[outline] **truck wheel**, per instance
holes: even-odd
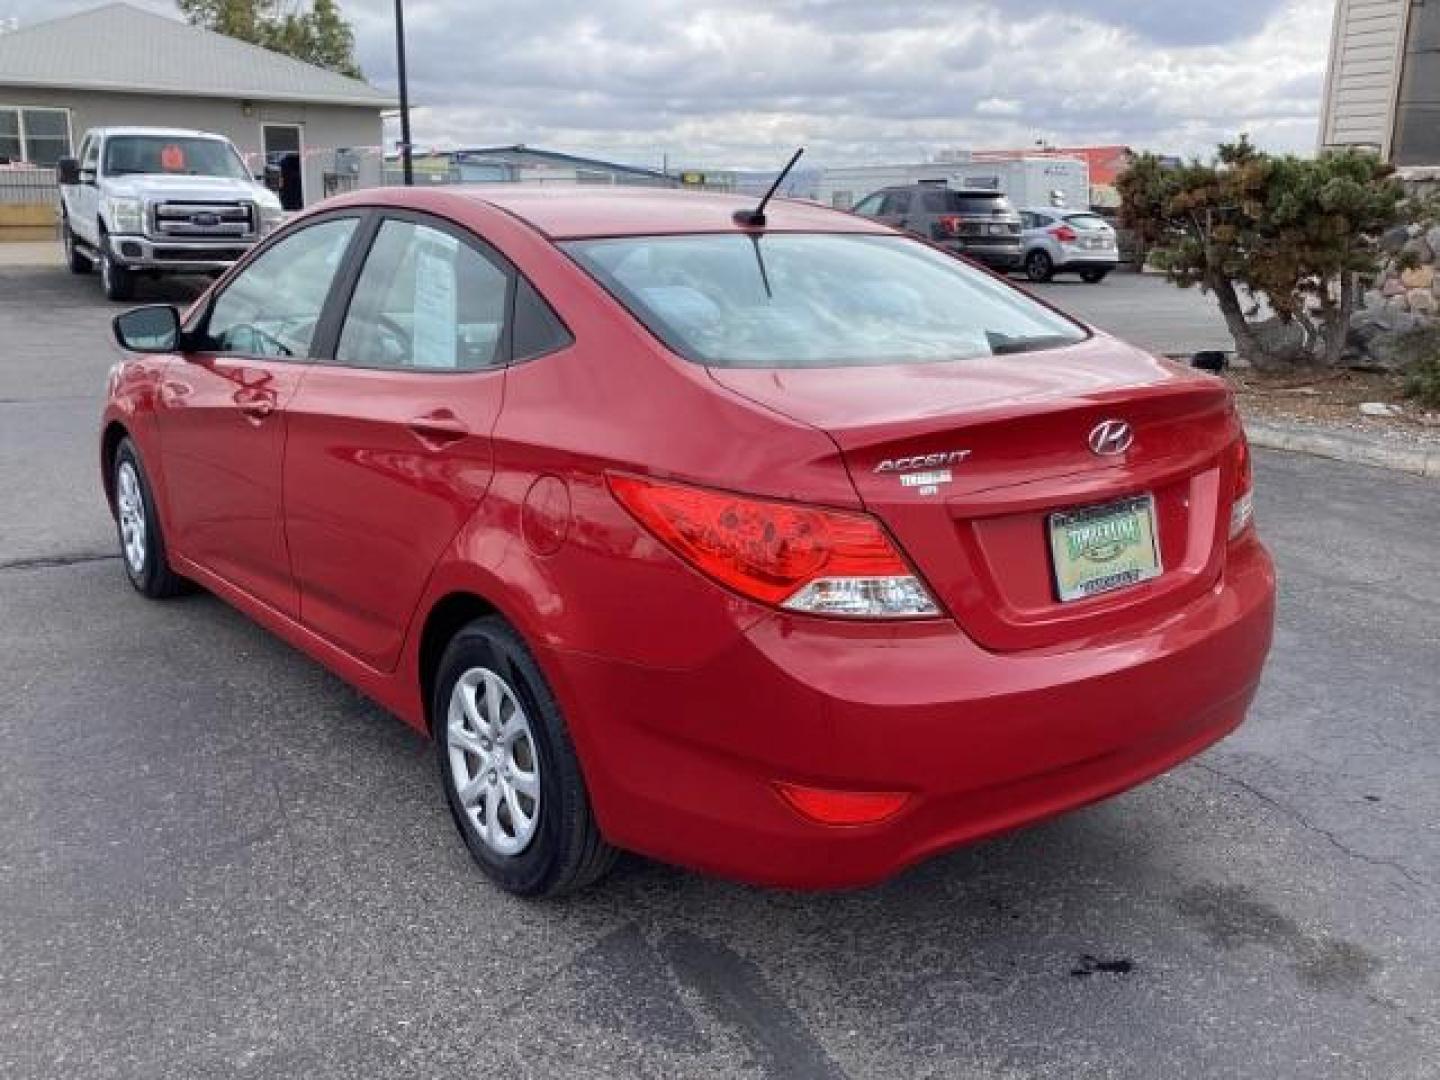
[[[102,289],[107,299],[114,301],[127,301],[132,299],[134,291],[134,275],[130,270],[117,262],[109,248],[105,235],[100,236],[101,253],[100,266]]]
[[[1024,267],[1029,280],[1038,283],[1045,283],[1052,279],[1054,272],[1053,261],[1044,250],[1037,249],[1030,252],[1026,257]]]
[[[93,261],[83,253],[77,245],[67,217],[62,220],[62,238],[66,263],[71,272],[77,274],[89,274],[93,268]]]

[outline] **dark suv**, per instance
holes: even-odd
[[[1002,271],[1016,270],[1022,265],[1021,218],[1004,193],[986,189],[954,189],[941,180],[887,187],[862,199],[853,209],[855,213],[913,233]]]

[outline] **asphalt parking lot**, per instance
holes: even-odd
[[[471,865],[447,818],[425,742],[317,667],[207,595],[147,603],[125,584],[95,474],[95,423],[112,348],[97,284],[49,267],[0,267],[0,910],[0,1076],[96,1078],[487,1075],[747,1078],[1436,1077],[1440,1068],[1440,555],[1440,485],[1296,455],[1257,454],[1259,523],[1281,566],[1281,609],[1274,658],[1247,727],[1197,760],[1125,796],[1058,821],[935,860],[878,889],[835,895],[796,895],[744,888],[631,858],[599,889],[557,904],[524,904],[495,891]],[[1046,295],[1118,330],[1115,316],[1173,300],[1151,279],[1115,277],[1101,287],[1049,285]],[[173,285],[144,297],[188,295]]]

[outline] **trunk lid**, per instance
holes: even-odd
[[[1098,636],[1131,619],[1150,618],[1178,608],[1213,585],[1223,566],[1233,465],[1229,449],[1241,434],[1225,384],[1100,336],[1068,348],[947,364],[780,370],[711,368],[712,378],[733,392],[825,431],[837,442],[863,503],[884,522],[941,602],[977,642],[996,651],[1048,647]],[[1152,496],[1161,573],[1148,581],[1077,600],[1059,600],[1050,541],[1050,516],[1142,495]],[[1130,425],[1134,441],[1120,454],[1093,453],[1088,440],[1097,426],[1112,419]],[[929,482],[915,483],[915,473],[930,473]]]

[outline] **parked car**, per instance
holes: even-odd
[[[1236,728],[1255,692],[1273,633],[1274,573],[1253,525],[1251,460],[1227,384],[1128,346],[913,238],[849,214],[782,200],[757,222],[739,198],[674,191],[490,187],[357,192],[328,201],[268,238],[184,314],[164,304],[131,310],[114,323],[126,356],[111,372],[99,443],[102,472],[129,581],[148,598],[203,585],[435,739],[439,776],[460,834],[484,872],[518,895],[556,894],[597,880],[620,849],[758,883],[813,888],[869,883],[945,849],[1096,801],[1171,768]]]
[[[1024,269],[1028,278],[1037,283],[1047,282],[1060,273],[1076,273],[1087,283],[1100,283],[1119,264],[1119,253],[1115,229],[1098,213],[1061,208],[1027,208],[1020,212],[1023,227]]]
[[[1021,220],[1005,194],[991,189],[969,190],[950,188],[945,180],[936,180],[885,188],[861,200],[853,209],[854,213],[924,237],[941,246],[965,255],[1001,272],[1021,267]]]
[[[77,274],[89,273],[98,262],[104,295],[113,300],[130,299],[136,276],[216,273],[230,266],[282,221],[279,198],[251,176],[236,148],[221,135],[182,129],[130,127],[91,129],[82,139],[78,158],[62,158],[58,165],[65,255],[69,268]]]

